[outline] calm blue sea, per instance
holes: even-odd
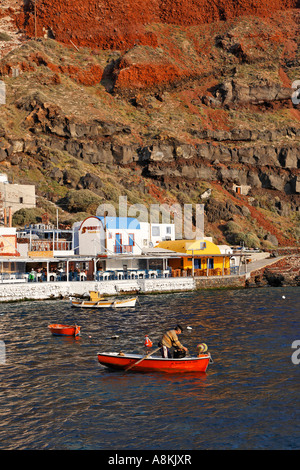
[[[0,339],[5,345],[5,363],[0,366],[0,450],[158,450],[195,450],[274,449],[291,450],[300,448],[299,406],[300,366],[292,363],[292,343],[300,338],[299,288],[263,288],[257,289],[200,291],[186,293],[139,296],[140,305],[134,309],[120,310],[96,310],[71,308],[65,300],[0,304]],[[147,333],[155,346],[162,333],[179,322],[185,327],[180,339],[194,354],[199,341],[207,343],[214,362],[204,374],[169,375],[111,371],[98,364],[96,352],[105,351],[144,352],[144,338]],[[69,323],[74,321],[81,325],[82,335],[77,339],[52,336],[46,327],[51,323]]]

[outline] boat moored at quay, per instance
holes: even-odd
[[[90,298],[86,300],[84,299],[77,299],[71,298],[70,301],[72,307],[85,308],[126,308],[135,307],[137,301],[137,297],[124,298],[124,299],[120,298],[116,298],[106,299],[97,291],[90,291]]]
[[[205,288],[235,288],[245,287],[251,271],[264,267],[276,262],[276,258],[268,259],[269,253],[248,252],[247,250],[235,250],[231,247],[215,245],[209,237],[198,240],[175,240],[173,224],[157,224],[156,231],[160,236],[150,236],[151,227],[131,218],[113,218],[89,217],[84,221],[75,225],[71,231],[64,231],[42,225],[37,228],[29,227],[22,239],[22,243],[16,245],[20,251],[13,257],[1,256],[2,268],[0,275],[0,302],[60,298],[81,297],[83,300],[74,299],[73,306],[98,308],[105,307],[135,307],[135,297],[138,293],[190,291]],[[130,300],[116,299],[111,303],[106,299],[99,299],[92,305],[84,298],[88,291],[98,290],[105,296],[131,295]],[[95,247],[95,230],[101,234],[99,246]],[[26,256],[22,254],[24,243],[29,238]],[[262,264],[257,266],[255,260],[259,256]]]

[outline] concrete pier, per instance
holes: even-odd
[[[39,300],[59,298],[67,298],[73,296],[81,296],[88,295],[90,290],[95,290],[104,295],[118,295],[135,293],[167,292],[188,291],[195,290],[196,286],[195,278],[158,278],[155,279],[119,280],[111,281],[101,281],[97,282],[93,281],[73,282],[47,282],[19,284],[10,284],[0,285],[0,302],[11,301],[34,300]]]
[[[246,282],[250,277],[252,272],[256,272],[279,261],[282,257],[260,260],[249,264],[245,273],[239,275],[196,277],[178,277],[124,280],[95,281],[59,282],[28,282],[26,283],[0,284],[0,302],[32,300],[40,300],[72,297],[89,295],[89,291],[95,290],[104,295],[111,296],[136,293],[144,294],[151,293],[161,293],[187,291],[215,288],[242,288],[246,286]]]

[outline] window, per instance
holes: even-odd
[[[166,234],[171,234],[171,227],[169,226],[167,227],[166,228]]]
[[[194,260],[194,268],[197,269],[201,269],[201,260],[202,259],[196,258]]]
[[[206,242],[200,242],[200,248],[201,250],[206,249]]]
[[[160,227],[158,226],[153,226],[152,229],[152,236],[160,236]]]
[[[129,246],[134,246],[135,244],[134,238],[134,234],[129,234],[128,236],[129,242]]]
[[[22,204],[23,204],[23,197],[19,197],[19,203]]]
[[[115,238],[115,243],[116,241],[115,248],[115,253],[122,253],[122,234],[120,233],[116,233]]]
[[[210,269],[214,269],[214,258],[209,258],[208,261],[208,268]]]

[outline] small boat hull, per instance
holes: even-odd
[[[71,303],[72,307],[91,308],[122,308],[135,307],[137,299],[137,297],[133,297],[135,298],[115,300],[103,300],[93,301],[89,300],[71,299]]]
[[[106,367],[119,370],[125,370],[129,367],[131,371],[144,372],[154,372],[175,373],[198,372],[206,372],[210,359],[210,354],[204,354],[199,357],[193,357],[176,359],[172,359],[156,357],[149,357],[144,359],[135,366],[132,365],[141,360],[144,356],[131,354],[121,355],[118,353],[98,353],[98,362]]]
[[[81,327],[77,325],[67,325],[57,324],[53,324],[48,326],[49,329],[54,336],[78,336],[80,333],[80,329]]]

